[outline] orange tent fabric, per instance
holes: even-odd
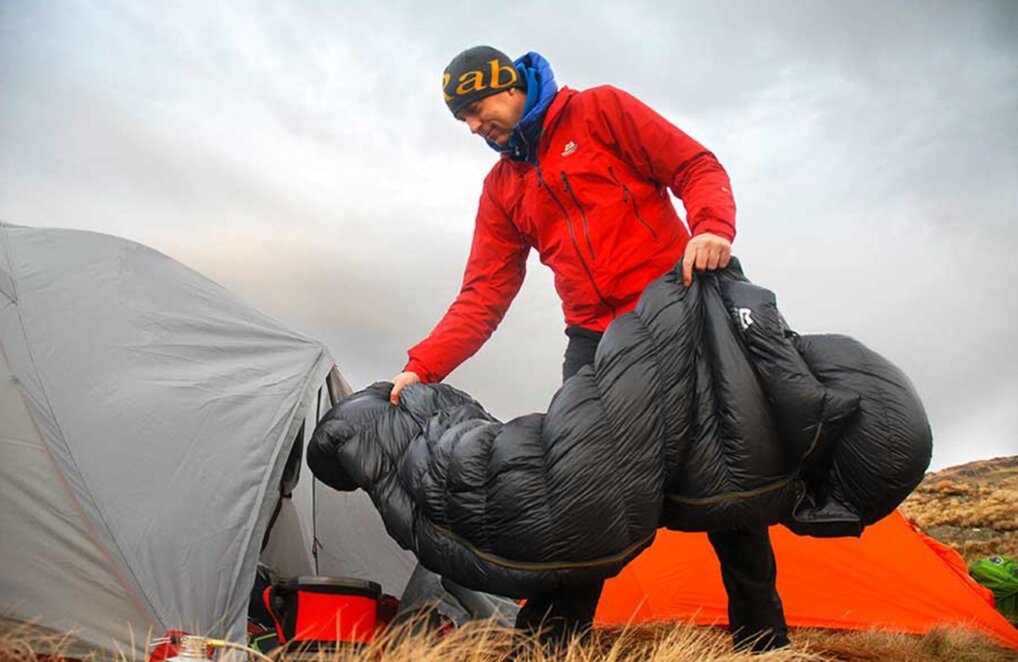
[[[782,526],[771,527],[771,535],[778,567],[778,587],[789,626],[866,630],[873,628],[921,634],[939,625],[960,625],[984,631],[1006,646],[1018,648],[1018,632],[994,608],[990,592],[969,578],[963,560],[954,551],[914,530],[898,511],[867,529],[860,538],[819,539],[796,536]],[[653,544],[606,585],[596,616],[601,625],[659,620],[685,620],[705,625],[727,625],[727,601],[717,560],[705,534],[680,533],[661,530]]]

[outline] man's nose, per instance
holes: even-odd
[[[474,117],[471,117],[466,119],[467,124],[472,134],[477,134],[482,126],[482,122],[478,118]]]

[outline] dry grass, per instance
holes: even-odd
[[[597,630],[586,642],[575,642],[558,656],[543,650],[531,639],[523,639],[513,631],[484,624],[474,624],[441,636],[390,632],[365,649],[340,651],[332,654],[290,654],[277,657],[280,662],[342,662],[391,660],[401,662],[485,662],[514,659],[520,662],[596,662],[695,661],[716,662],[757,660],[761,662],[854,661],[899,660],[913,662],[1002,662],[1018,658],[1014,651],[999,648],[982,635],[954,630],[939,630],[920,636],[881,632],[849,632],[794,629],[792,647],[758,656],[732,652],[728,634],[721,629],[680,624],[650,624],[622,630],[612,629]],[[67,638],[36,634],[25,628],[0,632],[0,662],[29,662],[38,660],[43,652],[58,656]],[[126,660],[125,656],[96,653],[92,659]]]
[[[514,632],[484,624],[474,624],[441,637],[392,631],[365,649],[327,654],[277,656],[278,662],[353,662],[357,660],[409,662],[483,662],[512,659],[522,662],[594,662],[695,661],[716,662],[748,660],[767,662],[834,661],[841,662],[899,660],[909,662],[1001,662],[1018,660],[1018,652],[1000,647],[981,634],[955,630],[935,630],[923,636],[874,631],[857,632],[793,629],[791,648],[758,656],[732,652],[729,635],[721,629],[680,624],[646,624],[624,630],[610,629],[598,630],[585,642],[572,644],[562,655],[552,655]],[[968,562],[996,553],[1018,558],[1018,456],[966,464],[929,475],[900,509],[927,533],[957,549]],[[41,633],[23,626],[11,627],[0,619],[0,662],[27,662],[59,656],[60,651],[70,650],[70,637]],[[90,659],[124,661],[126,656],[95,652]]]
[[[901,507],[902,512],[920,526],[925,533],[955,548],[968,563],[990,555],[1000,554],[1018,558],[1018,457],[1008,457],[970,463],[929,474]]]
[[[930,662],[1014,662],[1018,657],[1018,652],[998,646],[986,636],[974,632],[944,628],[933,630],[924,635],[912,635],[900,633],[876,631],[857,632],[849,631],[797,630],[796,645],[804,645],[821,654],[817,659],[851,662],[873,661]]]
[[[939,480],[928,486],[922,484],[910,499],[906,508],[913,511],[916,517],[925,521],[927,526],[948,525],[966,528],[987,528],[1002,531],[1018,531],[1018,488],[1001,488],[991,485],[969,485],[948,480]]]

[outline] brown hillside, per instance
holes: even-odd
[[[924,532],[958,550],[968,563],[990,555],[1000,554],[1018,558],[1018,455],[968,463],[927,474],[920,485],[901,506],[901,511],[920,526]]]

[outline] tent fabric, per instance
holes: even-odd
[[[342,493],[332,490],[313,480],[309,470],[299,489],[314,490],[317,514],[316,539],[317,570],[311,574],[344,577],[359,577],[373,580],[380,584],[384,592],[396,596],[401,596],[417,565],[417,561],[413,554],[401,548],[386,532],[381,518],[365,492]]]
[[[128,593],[100,545],[94,540],[28,412],[14,376],[0,351],[0,483],[3,501],[0,505],[0,571],[0,617],[8,616],[9,601],[16,600],[14,614],[21,613],[23,621],[36,614],[49,614],[45,624],[51,631],[62,632],[78,629],[90,632],[101,632],[114,622],[123,630],[144,633],[154,625]],[[67,653],[86,653],[82,650]]]
[[[242,640],[248,597],[261,542],[278,495],[278,484],[291,442],[334,363],[322,344],[287,328],[199,274],[161,254],[135,243],[99,233],[0,225],[0,267],[5,295],[0,298],[0,349],[3,355],[3,416],[0,420],[0,497],[0,610],[7,617],[61,630],[73,625],[82,641],[141,654],[148,628],[160,634],[175,627]]]
[[[772,527],[771,534],[778,570],[777,585],[789,626],[858,630],[879,629],[922,634],[940,626],[960,626],[982,631],[1008,647],[1018,648],[1018,632],[994,608],[984,589],[968,577],[959,555],[913,529],[898,511],[866,529],[860,538],[816,539],[796,536],[782,526]],[[727,625],[727,601],[717,560],[705,534],[662,531],[651,546],[606,584],[595,619],[602,625],[661,620],[683,620],[702,625]]]

